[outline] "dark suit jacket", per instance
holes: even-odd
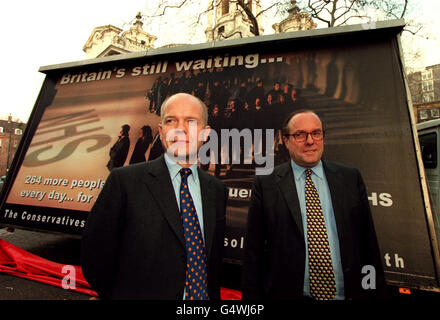
[[[91,211],[88,218],[82,239],[82,265],[85,278],[98,293],[101,298],[120,299],[183,299],[183,294],[186,272],[186,253],[183,228],[177,202],[168,170],[163,155],[156,160],[115,169],[110,174],[105,185]],[[220,300],[220,268],[224,236],[225,214],[227,192],[225,184],[199,169],[199,177],[202,195],[205,241],[207,253],[208,291],[211,300]]]
[[[248,217],[243,274],[243,299],[290,299],[301,298],[303,293],[305,266],[305,242],[299,202],[290,161],[277,166],[271,175],[255,177]],[[364,183],[358,170],[323,160],[323,165],[330,191],[338,233],[346,299],[357,299],[369,296],[373,293],[379,293],[383,297],[385,286],[381,258],[377,242],[365,187]],[[361,274],[362,266],[371,265],[376,268],[376,290],[363,290],[361,284],[362,278],[368,274]]]

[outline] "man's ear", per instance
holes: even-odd
[[[162,135],[162,126],[160,121],[158,125],[159,136],[161,139]]]
[[[287,145],[289,137],[284,135],[282,137],[283,142],[285,147],[287,148]]]

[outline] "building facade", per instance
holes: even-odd
[[[154,43],[157,37],[148,33],[143,30],[142,13],[137,13],[136,20],[131,28],[125,32],[121,29],[112,25],[102,26],[94,28],[83,48],[87,58],[94,58],[139,51],[146,51],[155,48]],[[207,10],[207,27],[205,31],[206,41],[208,42],[249,37],[255,35],[254,25],[248,15],[236,0],[209,0]],[[316,25],[306,12],[301,12],[297,5],[295,0],[292,0],[291,8],[288,11],[288,17],[279,23],[272,25],[276,33],[281,33],[293,31],[315,29]],[[265,32],[262,27],[262,7],[259,0],[245,0],[244,5],[251,15],[257,21],[259,34],[261,35]],[[172,47],[184,44],[170,44],[163,47]]]
[[[94,58],[119,54],[133,52],[150,50],[154,48],[154,43],[157,38],[154,36],[147,33],[143,28],[142,16],[139,12],[136,17],[136,20],[130,29],[125,32],[121,29],[112,25],[102,26],[94,28],[86,43],[83,48],[83,50],[86,54],[86,58]]]
[[[0,120],[0,176],[6,175],[6,174],[9,169],[16,151],[19,143],[22,137],[26,124],[22,122],[13,120],[11,114],[7,120]]]
[[[309,15],[309,14],[305,12],[301,12],[300,8],[297,5],[297,0],[291,0],[291,7],[288,11],[288,17],[279,23],[272,24],[272,27],[275,31],[275,33],[280,33],[296,31],[305,30],[310,30],[314,29],[318,26]]]
[[[408,83],[411,95],[411,98],[414,110],[415,119],[419,122],[440,118],[440,64],[429,66],[424,69],[424,70],[408,74]]]
[[[254,26],[242,7],[237,4],[236,1],[226,0],[219,1],[213,0],[210,5],[208,13],[208,27],[205,32],[207,42],[248,37],[255,35]],[[251,11],[253,16],[255,17],[259,27],[259,34],[263,34],[264,30],[261,26],[261,17],[258,15],[261,10],[260,0],[247,0],[245,3],[246,9]]]

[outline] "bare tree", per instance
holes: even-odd
[[[188,29],[203,26],[203,19],[217,8],[222,6],[226,1],[229,6],[236,6],[237,10],[241,14],[244,21],[248,22],[251,26],[250,30],[252,34],[256,36],[260,35],[260,16],[266,15],[266,18],[279,21],[289,8],[296,7],[300,10],[307,12],[315,22],[320,22],[328,27],[332,27],[345,24],[367,22],[375,20],[399,19],[405,17],[408,11],[408,6],[411,0],[266,0],[260,10],[254,12],[251,8],[251,2],[263,2],[260,0],[211,0],[207,1],[191,0],[158,0],[153,11],[145,14],[145,19],[152,19],[165,16],[172,11],[178,10],[184,12]],[[411,25],[404,29],[414,34],[418,32],[419,28]],[[233,33],[227,35],[223,34],[223,38],[231,37],[235,34]],[[270,16],[266,14],[270,12]],[[214,29],[218,26],[213,26]]]
[[[298,0],[298,6],[303,10],[309,13],[312,18],[320,21],[330,27],[347,24],[352,21],[367,21],[371,19],[371,15],[384,19],[399,19],[404,17],[407,12],[408,4],[410,0]]]
[[[287,13],[287,9],[296,8],[297,12],[303,11],[308,13],[311,18],[325,26],[330,27],[355,23],[361,23],[381,20],[405,18],[406,24],[404,31],[407,36],[403,37],[405,56],[409,66],[415,65],[414,61],[418,61],[421,55],[420,50],[412,48],[408,39],[417,38],[424,38],[428,36],[423,32],[421,23],[407,18],[416,11],[415,0],[277,0],[266,0],[260,10],[256,12],[250,9],[251,2],[257,2],[261,0],[211,0],[207,1],[193,0],[158,0],[156,4],[149,3],[150,9],[143,14],[143,19],[149,23],[155,23],[160,25],[164,22],[174,23],[175,27],[186,31],[189,38],[197,31],[201,34],[206,25],[206,17],[226,2],[230,7],[236,6],[238,13],[242,15],[242,20],[249,23],[251,33],[256,36],[260,35],[260,17],[277,22],[282,20]],[[221,38],[225,39],[238,36],[243,38],[241,31],[237,29],[227,34],[222,32]],[[181,17],[181,22],[170,20],[169,16],[175,14]],[[212,29],[217,29],[219,25],[213,25]],[[235,19],[231,15],[230,19]]]
[[[252,34],[256,36],[260,35],[259,17],[271,11],[272,15],[281,15],[289,6],[290,1],[288,0],[269,1],[267,5],[266,5],[256,12],[251,9],[252,0],[209,0],[209,2],[201,2],[197,0],[176,0],[172,1],[168,0],[159,0],[155,11],[144,16],[149,19],[166,16],[164,15],[173,10],[186,10],[188,21],[191,21],[192,26],[198,25],[202,25],[203,18],[227,1],[229,6],[236,6],[237,10],[242,16],[244,21],[245,21],[251,24],[250,30]],[[223,38],[231,37],[238,33],[236,32],[227,35],[223,35]],[[255,3],[255,1],[259,2],[259,0],[253,0]],[[240,36],[242,37],[241,33],[239,32]],[[194,8],[198,8],[195,11]],[[192,10],[187,9],[192,8]]]

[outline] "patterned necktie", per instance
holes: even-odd
[[[333,299],[336,293],[336,287],[327,233],[318,192],[315,187],[311,178],[312,173],[312,169],[306,169],[306,183],[305,187],[306,201],[307,230],[308,246],[309,267],[310,287],[310,292],[313,297],[318,300],[328,300]]]
[[[187,251],[187,265],[185,289],[185,300],[208,300],[207,281],[206,258],[205,248],[197,214],[193,200],[189,191],[187,179],[192,172],[191,169],[186,169],[184,168],[180,170],[181,177],[180,196],[180,210],[183,223],[185,240]]]

